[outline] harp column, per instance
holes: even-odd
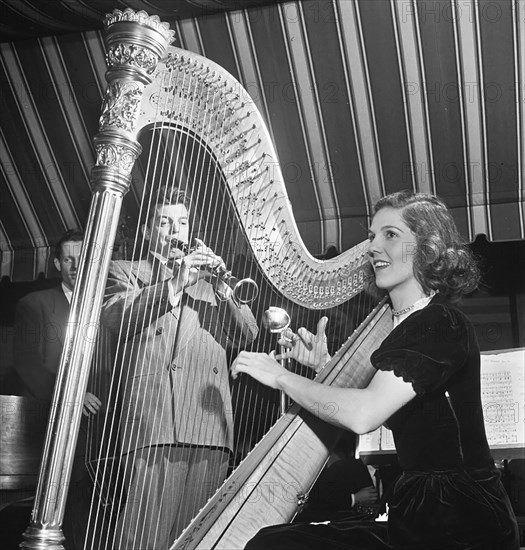
[[[48,549],[62,550],[64,538],[61,528],[70,477],[99,318],[105,283],[116,233],[123,195],[130,189],[132,167],[141,150],[137,137],[136,127],[144,87],[152,82],[156,67],[173,38],[174,32],[156,16],[128,9],[107,15],[104,21],[108,68],[106,75],[108,85],[102,108],[99,131],[94,140],[97,159],[91,175],[93,194],[87,223],[77,279],[73,295],[68,326],[56,381],[31,521],[24,534],[20,548],[38,550]]]

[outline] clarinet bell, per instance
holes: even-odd
[[[220,300],[226,300],[232,298],[238,305],[251,303],[257,298],[259,290],[257,283],[250,278],[239,279],[231,275],[231,272],[224,270],[219,270],[216,274],[217,279],[224,282],[223,289],[217,289],[216,292]]]

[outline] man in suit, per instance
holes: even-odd
[[[358,458],[347,452],[348,440],[356,436],[348,431],[348,437],[345,433],[340,442],[311,490],[307,504],[295,520],[302,522],[334,520],[343,517],[353,517],[360,520],[373,520],[379,512],[379,496],[372,477],[366,465]]]
[[[34,399],[46,409],[51,403],[68,321],[71,297],[76,278],[83,237],[82,233],[69,229],[57,243],[55,250],[54,264],[61,277],[61,283],[53,288],[29,293],[18,301],[15,312],[13,351],[15,370],[22,384],[24,395]],[[89,505],[89,480],[85,465],[86,431],[86,421],[82,422],[79,433],[63,523],[63,531],[66,538],[65,546],[67,550],[83,548]],[[97,413],[101,405],[100,399],[87,391],[82,405],[84,417]]]
[[[249,345],[257,335],[257,325],[248,306],[236,303],[227,285],[217,276],[217,269],[225,269],[224,261],[199,239],[194,249],[186,250],[190,242],[191,206],[183,190],[171,187],[161,189],[142,228],[147,250],[146,257],[139,261],[114,261],[110,266],[101,318],[102,324],[115,331],[120,328],[118,369],[121,377],[121,451],[126,472],[127,499],[121,512],[115,534],[114,547],[122,550],[135,548],[162,550],[168,548],[226,477],[230,455],[233,448],[233,419],[226,349]]]

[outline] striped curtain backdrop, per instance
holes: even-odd
[[[383,194],[406,188],[439,194],[448,203],[465,238],[470,241],[482,233],[491,241],[524,239],[525,0],[314,0],[278,3],[175,21],[176,45],[200,54],[222,65],[240,81],[256,102],[273,136],[298,226],[311,254],[321,254],[331,245],[342,251],[365,239],[372,204]],[[50,273],[50,246],[68,228],[82,228],[86,222],[91,196],[89,177],[94,161],[92,138],[96,133],[105,83],[104,47],[100,30],[0,43],[0,181],[1,207],[0,225],[1,275],[17,282]],[[125,202],[126,213],[132,220],[136,212],[139,193],[134,182]],[[119,2],[119,6],[141,7],[153,15],[152,2]]]

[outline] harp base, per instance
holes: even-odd
[[[24,541],[20,544],[20,548],[24,550],[64,550],[63,542],[66,540],[60,527],[47,527],[31,523],[23,534]]]

